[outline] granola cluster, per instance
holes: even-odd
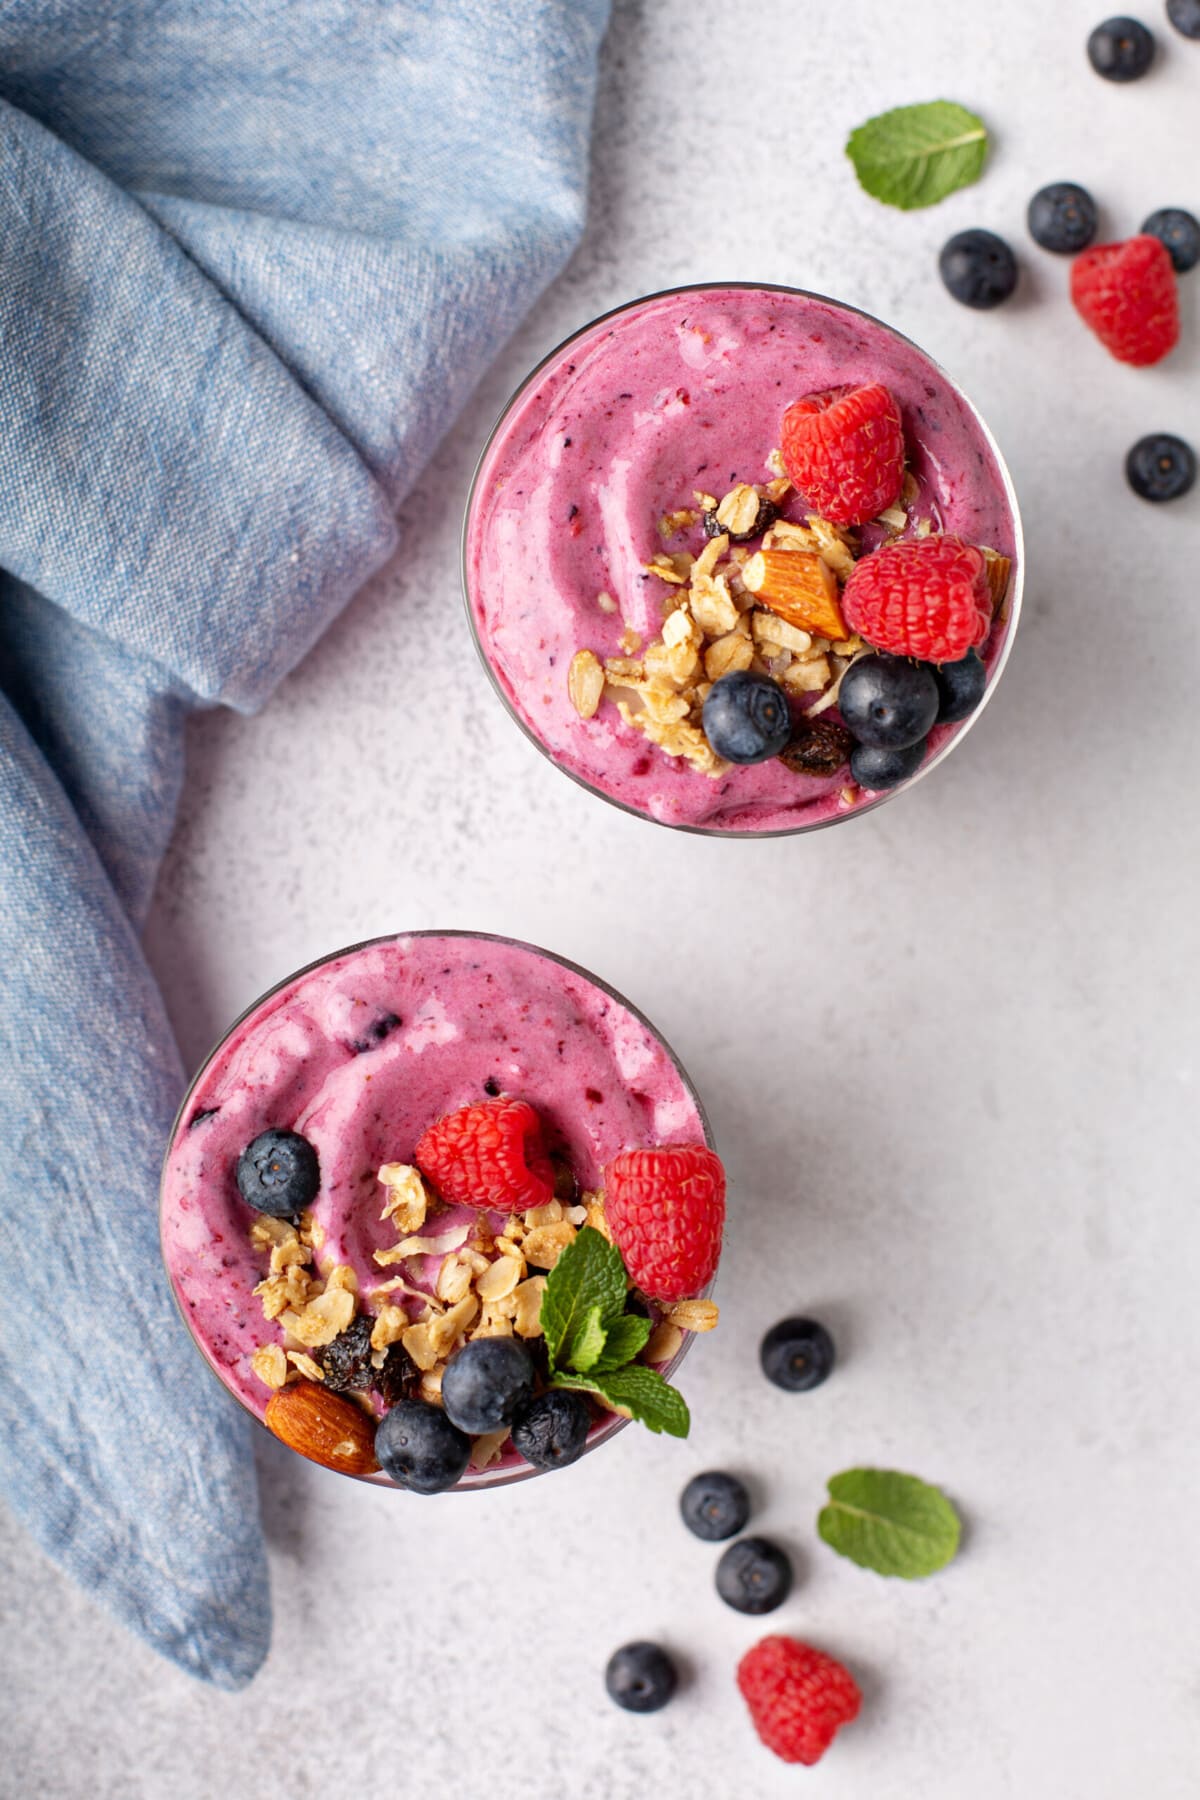
[[[254,1289],[266,1320],[277,1325],[284,1339],[263,1344],[251,1356],[252,1369],[265,1386],[276,1391],[298,1379],[325,1383],[327,1373],[318,1355],[362,1317],[370,1319],[370,1364],[380,1374],[397,1344],[409,1361],[412,1396],[440,1405],[442,1379],[450,1355],[475,1338],[513,1336],[530,1341],[542,1338],[540,1314],[547,1273],[585,1224],[611,1238],[602,1191],[583,1192],[576,1202],[555,1199],[505,1220],[499,1232],[490,1230],[486,1213],[436,1230],[439,1204],[415,1166],[388,1162],[377,1173],[385,1195],[380,1217],[397,1232],[397,1242],[373,1253],[381,1272],[397,1269],[368,1290],[364,1313],[356,1273],[347,1264],[318,1269],[325,1235],[308,1213],[298,1224],[260,1215],[249,1230],[253,1246],[269,1255],[269,1271]],[[704,1332],[715,1327],[719,1313],[710,1300],[677,1303],[658,1320],[643,1356],[647,1363],[662,1364],[677,1355],[685,1331]],[[478,1437],[472,1449],[472,1467],[485,1468],[502,1456],[508,1430]],[[353,1395],[373,1417],[377,1409],[362,1392]]]

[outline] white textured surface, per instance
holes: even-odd
[[[1106,235],[1126,235],[1159,203],[1196,208],[1200,54],[1149,8],[1164,54],[1150,79],[1124,90],[1094,79],[1081,51],[1099,5],[841,6],[659,0],[620,5],[605,57],[592,224],[584,249],[506,354],[405,510],[405,550],[256,721],[214,715],[194,726],[183,822],[162,881],[149,939],[190,1062],[259,990],[333,946],[393,928],[448,925],[512,932],[575,957],[627,992],[672,1039],[705,1095],[733,1181],[721,1331],[696,1347],[684,1381],[697,1421],[686,1447],[632,1429],[572,1473],[503,1493],[430,1502],[363,1490],[261,1444],[278,1622],[271,1661],[251,1692],[232,1699],[198,1688],[120,1634],[3,1523],[3,1792],[98,1799],[467,1792],[505,1800],[617,1800],[648,1792],[914,1800],[1175,1800],[1197,1792],[1199,1664],[1194,1627],[1197,1357],[1195,704],[1200,497],[1155,512],[1124,489],[1124,449],[1150,428],[1200,433],[1200,271],[1183,284],[1185,346],[1157,371],[1119,369],[1085,336],[1065,299],[1067,264],[1035,251],[1022,229],[1026,198],[1047,179],[1083,180],[1102,202]],[[504,396],[535,359],[586,318],[643,290],[729,276],[808,284],[882,314],[958,375],[994,426],[1024,502],[1029,554],[1025,623],[995,704],[947,766],[893,807],[808,840],[741,843],[678,837],[609,809],[563,780],[516,732],[475,665],[457,593],[457,531],[474,455]],[[796,1550],[798,1586],[773,1625],[842,1653],[863,1681],[865,1709],[814,1776],[784,1769],[756,1746],[732,1684],[735,1659],[761,1633],[715,1599],[712,1550],[687,1537],[674,1498],[689,1473],[717,1463],[745,1472],[762,1506],[755,1523]],[[886,1583],[833,1557],[812,1530],[826,1475],[860,1459],[913,1469],[949,1489],[969,1525],[960,1561],[927,1584]],[[880,209],[859,193],[839,149],[850,126],[887,105],[942,93],[985,111],[997,144],[983,184],[914,216]],[[934,264],[942,238],[970,223],[1001,230],[1024,258],[1020,297],[996,316],[971,315],[943,295]],[[779,1396],[756,1372],[763,1327],[800,1307],[828,1321],[843,1353],[835,1379],[810,1397]],[[611,1647],[638,1634],[678,1647],[690,1680],[667,1713],[632,1719],[605,1703],[599,1675]]]

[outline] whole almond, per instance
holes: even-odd
[[[268,1427],[284,1444],[322,1466],[354,1475],[368,1474],[379,1468],[374,1453],[375,1422],[354,1402],[311,1381],[299,1381],[275,1392],[268,1402],[264,1419]]]

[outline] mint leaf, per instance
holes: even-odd
[[[961,1527],[957,1513],[940,1490],[908,1474],[860,1467],[835,1476],[828,1483],[830,1500],[817,1517],[818,1535],[836,1552],[883,1575],[914,1579],[931,1575],[951,1561],[958,1549]]]
[[[586,1373],[595,1366],[606,1349],[607,1333],[601,1318],[600,1306],[591,1307],[580,1323],[573,1331],[564,1349],[564,1361],[573,1368]]]
[[[651,1325],[649,1320],[636,1314],[626,1314],[608,1325],[602,1352],[591,1364],[582,1364],[576,1356],[571,1365],[577,1369],[604,1371],[618,1368],[634,1359],[645,1346],[651,1333]]]
[[[874,198],[907,211],[933,204],[978,179],[982,170],[989,140],[983,121],[960,105],[945,100],[896,108],[872,118],[851,133],[845,148],[862,186]]]
[[[570,1364],[578,1333],[585,1331],[588,1315],[595,1309],[604,1328],[624,1313],[626,1294],[626,1275],[619,1251],[595,1228],[583,1226],[572,1243],[565,1248],[548,1276],[542,1299],[540,1319],[552,1371],[558,1366]]]
[[[641,1365],[630,1365],[619,1369],[581,1374],[560,1371],[553,1378],[553,1386],[580,1389],[596,1393],[654,1432],[682,1438],[687,1436],[690,1428],[690,1414],[682,1395],[665,1381],[656,1371]]]

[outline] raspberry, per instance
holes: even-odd
[[[821,1758],[840,1726],[853,1720],[860,1710],[861,1694],[852,1676],[840,1663],[821,1651],[792,1638],[779,1635],[765,1637],[741,1659],[736,1678],[761,1741],[785,1762],[813,1765]]]
[[[719,1158],[703,1145],[625,1150],[609,1166],[605,1213],[630,1277],[651,1299],[672,1302],[697,1295],[713,1277],[719,1258],[725,1211],[725,1174]]]
[[[875,647],[899,655],[935,663],[956,662],[986,638],[991,622],[991,598],[983,553],[954,535],[932,535],[922,539],[902,540],[885,545],[856,564],[843,591],[843,610],[848,626]]]
[[[446,1202],[517,1213],[549,1202],[553,1197],[554,1179],[536,1111],[526,1101],[501,1098],[470,1105],[446,1115],[425,1132],[415,1150],[415,1162]]]
[[[787,474],[809,506],[832,523],[847,526],[863,524],[897,501],[903,481],[905,450],[900,410],[889,390],[880,383],[857,387],[841,387],[813,394],[794,402],[784,413],[781,450]]]
[[[1175,347],[1179,336],[1177,280],[1170,252],[1158,238],[1143,233],[1121,243],[1099,245],[1080,254],[1071,265],[1071,298],[1079,314],[1117,361],[1136,366],[1156,364]]]

